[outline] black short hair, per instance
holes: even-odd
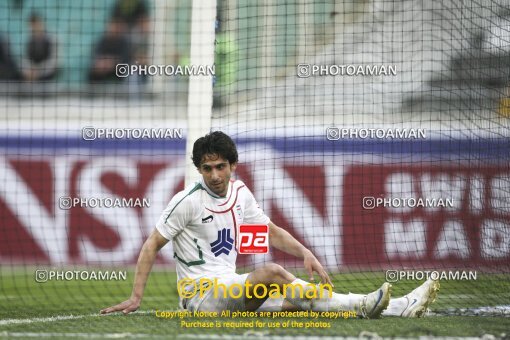
[[[210,154],[215,154],[229,161],[230,165],[238,162],[238,154],[236,146],[232,139],[227,135],[219,130],[208,134],[196,140],[193,147],[192,160],[195,166],[199,169],[204,156]]]

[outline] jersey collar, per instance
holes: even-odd
[[[216,194],[207,186],[202,177],[200,180],[200,183],[202,186],[210,196],[211,196],[218,199],[227,199],[231,196],[232,186],[232,181],[229,181],[228,185],[228,189],[226,194],[227,195],[223,197]]]

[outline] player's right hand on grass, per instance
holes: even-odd
[[[107,314],[120,311],[125,314],[127,314],[135,311],[139,308],[140,304],[141,301],[133,298],[131,298],[127,300],[114,306],[109,307],[101,310],[99,314]]]

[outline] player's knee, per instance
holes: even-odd
[[[280,278],[287,278],[290,274],[281,266],[275,263],[270,263],[265,266],[266,272],[268,276],[268,277],[273,278],[277,277]]]

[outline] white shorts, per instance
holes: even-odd
[[[221,312],[225,310],[236,311],[246,311],[245,300],[245,293],[239,289],[244,289],[244,285],[249,273],[243,274],[238,274],[235,273],[216,277],[218,286],[216,294],[213,289],[206,290],[201,298],[199,293],[188,299],[181,298],[180,303],[181,308],[191,311],[200,311]],[[280,311],[283,303],[283,298],[268,298],[256,311]],[[227,288],[227,294],[224,294],[224,290],[222,284]],[[216,278],[208,278],[212,281]]]

